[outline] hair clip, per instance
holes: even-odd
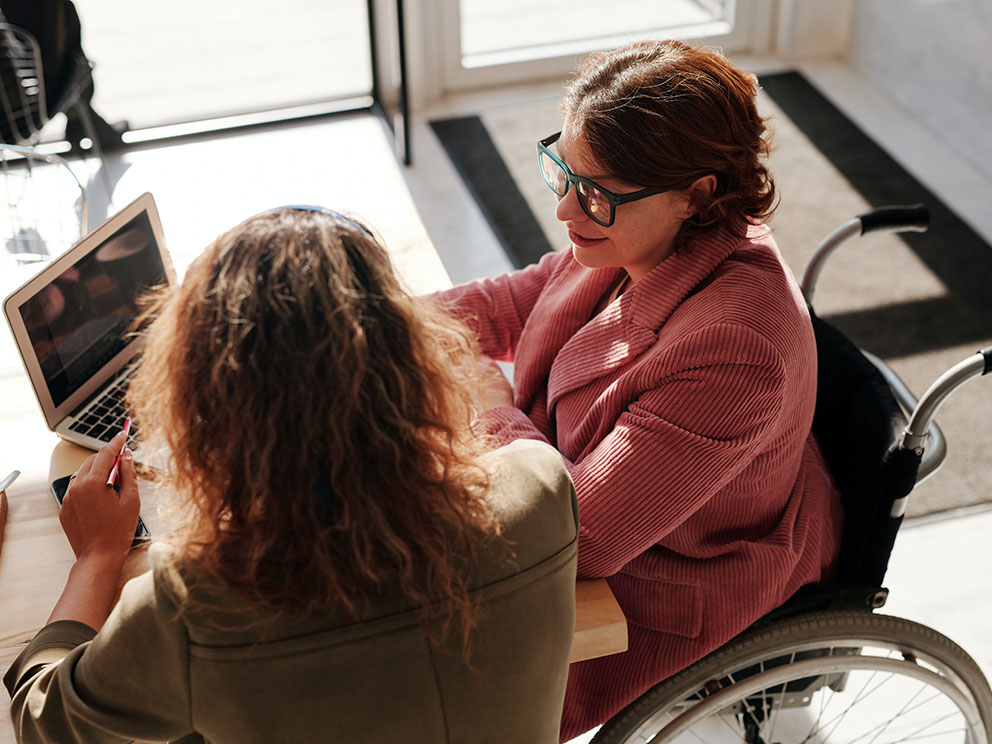
[[[275,210],[283,209],[319,213],[324,214],[352,225],[357,228],[364,234],[370,238],[373,238],[368,229],[351,218],[335,210],[320,206],[314,205],[285,205],[277,208]]]

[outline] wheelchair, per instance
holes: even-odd
[[[652,688],[603,725],[592,740],[593,744],[740,742],[744,744],[815,744],[822,742],[881,744],[900,742],[987,744],[992,740],[992,692],[980,668],[964,650],[932,628],[901,618],[875,614],[888,597],[882,582],[910,490],[939,466],[946,453],[945,441],[933,418],[939,404],[964,381],[992,370],[992,345],[955,365],[935,381],[918,401],[885,362],[859,349],[839,331],[815,315],[811,310],[818,353],[818,386],[813,431],[843,498],[845,522],[838,573],[832,582],[804,587],[785,603],[725,645]],[[811,257],[800,283],[809,304],[825,257],[846,239],[871,231],[926,230],[929,218],[924,205],[872,209],[845,223],[824,240]]]

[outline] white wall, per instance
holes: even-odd
[[[777,52],[786,58],[841,57],[845,54],[849,36],[852,7],[855,0],[779,0],[776,24]]]
[[[849,62],[855,69],[909,112],[963,158],[992,180],[992,2],[988,0],[854,0],[848,49]]]

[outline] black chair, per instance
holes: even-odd
[[[57,155],[41,152],[35,148],[0,143],[0,204],[4,210],[0,222],[0,274],[7,280],[12,260],[14,265],[43,263],[67,249],[87,233],[87,197],[85,188],[68,162]],[[5,283],[7,292],[16,286]],[[23,272],[21,280],[27,279],[29,275]]]
[[[48,119],[40,49],[34,37],[25,30],[6,23],[0,23],[0,105],[2,105],[3,117],[0,121],[0,142],[18,145],[33,144]]]
[[[104,151],[117,149],[123,145],[120,133],[104,121],[92,108],[90,101],[93,83],[92,64],[80,51],[69,54],[63,65],[58,90],[46,90],[45,63],[41,48],[36,38],[27,29],[8,23],[0,14],[0,107],[3,115],[0,119],[0,142],[17,145],[37,145],[42,130],[54,116],[60,113],[66,114],[69,122],[66,129],[66,137],[74,148],[78,146],[78,136],[73,136],[73,130],[77,128],[91,141],[94,152],[102,159]]]

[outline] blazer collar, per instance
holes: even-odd
[[[723,228],[711,234],[700,237],[673,253],[625,293],[631,295],[631,323],[642,326],[656,332],[668,319],[677,307],[739,247],[741,241],[727,233]]]
[[[548,382],[549,412],[562,395],[612,371],[640,355],[656,342],[658,332],[674,311],[737,247],[740,241],[720,230],[692,242],[672,254],[601,312],[587,322],[577,322],[576,311],[585,310],[585,320],[609,286],[616,280],[619,270],[585,270],[574,277],[571,287],[555,287],[554,291],[574,291],[586,299],[583,303],[565,301],[561,306],[572,306],[570,326],[575,334],[565,338],[551,365]]]

